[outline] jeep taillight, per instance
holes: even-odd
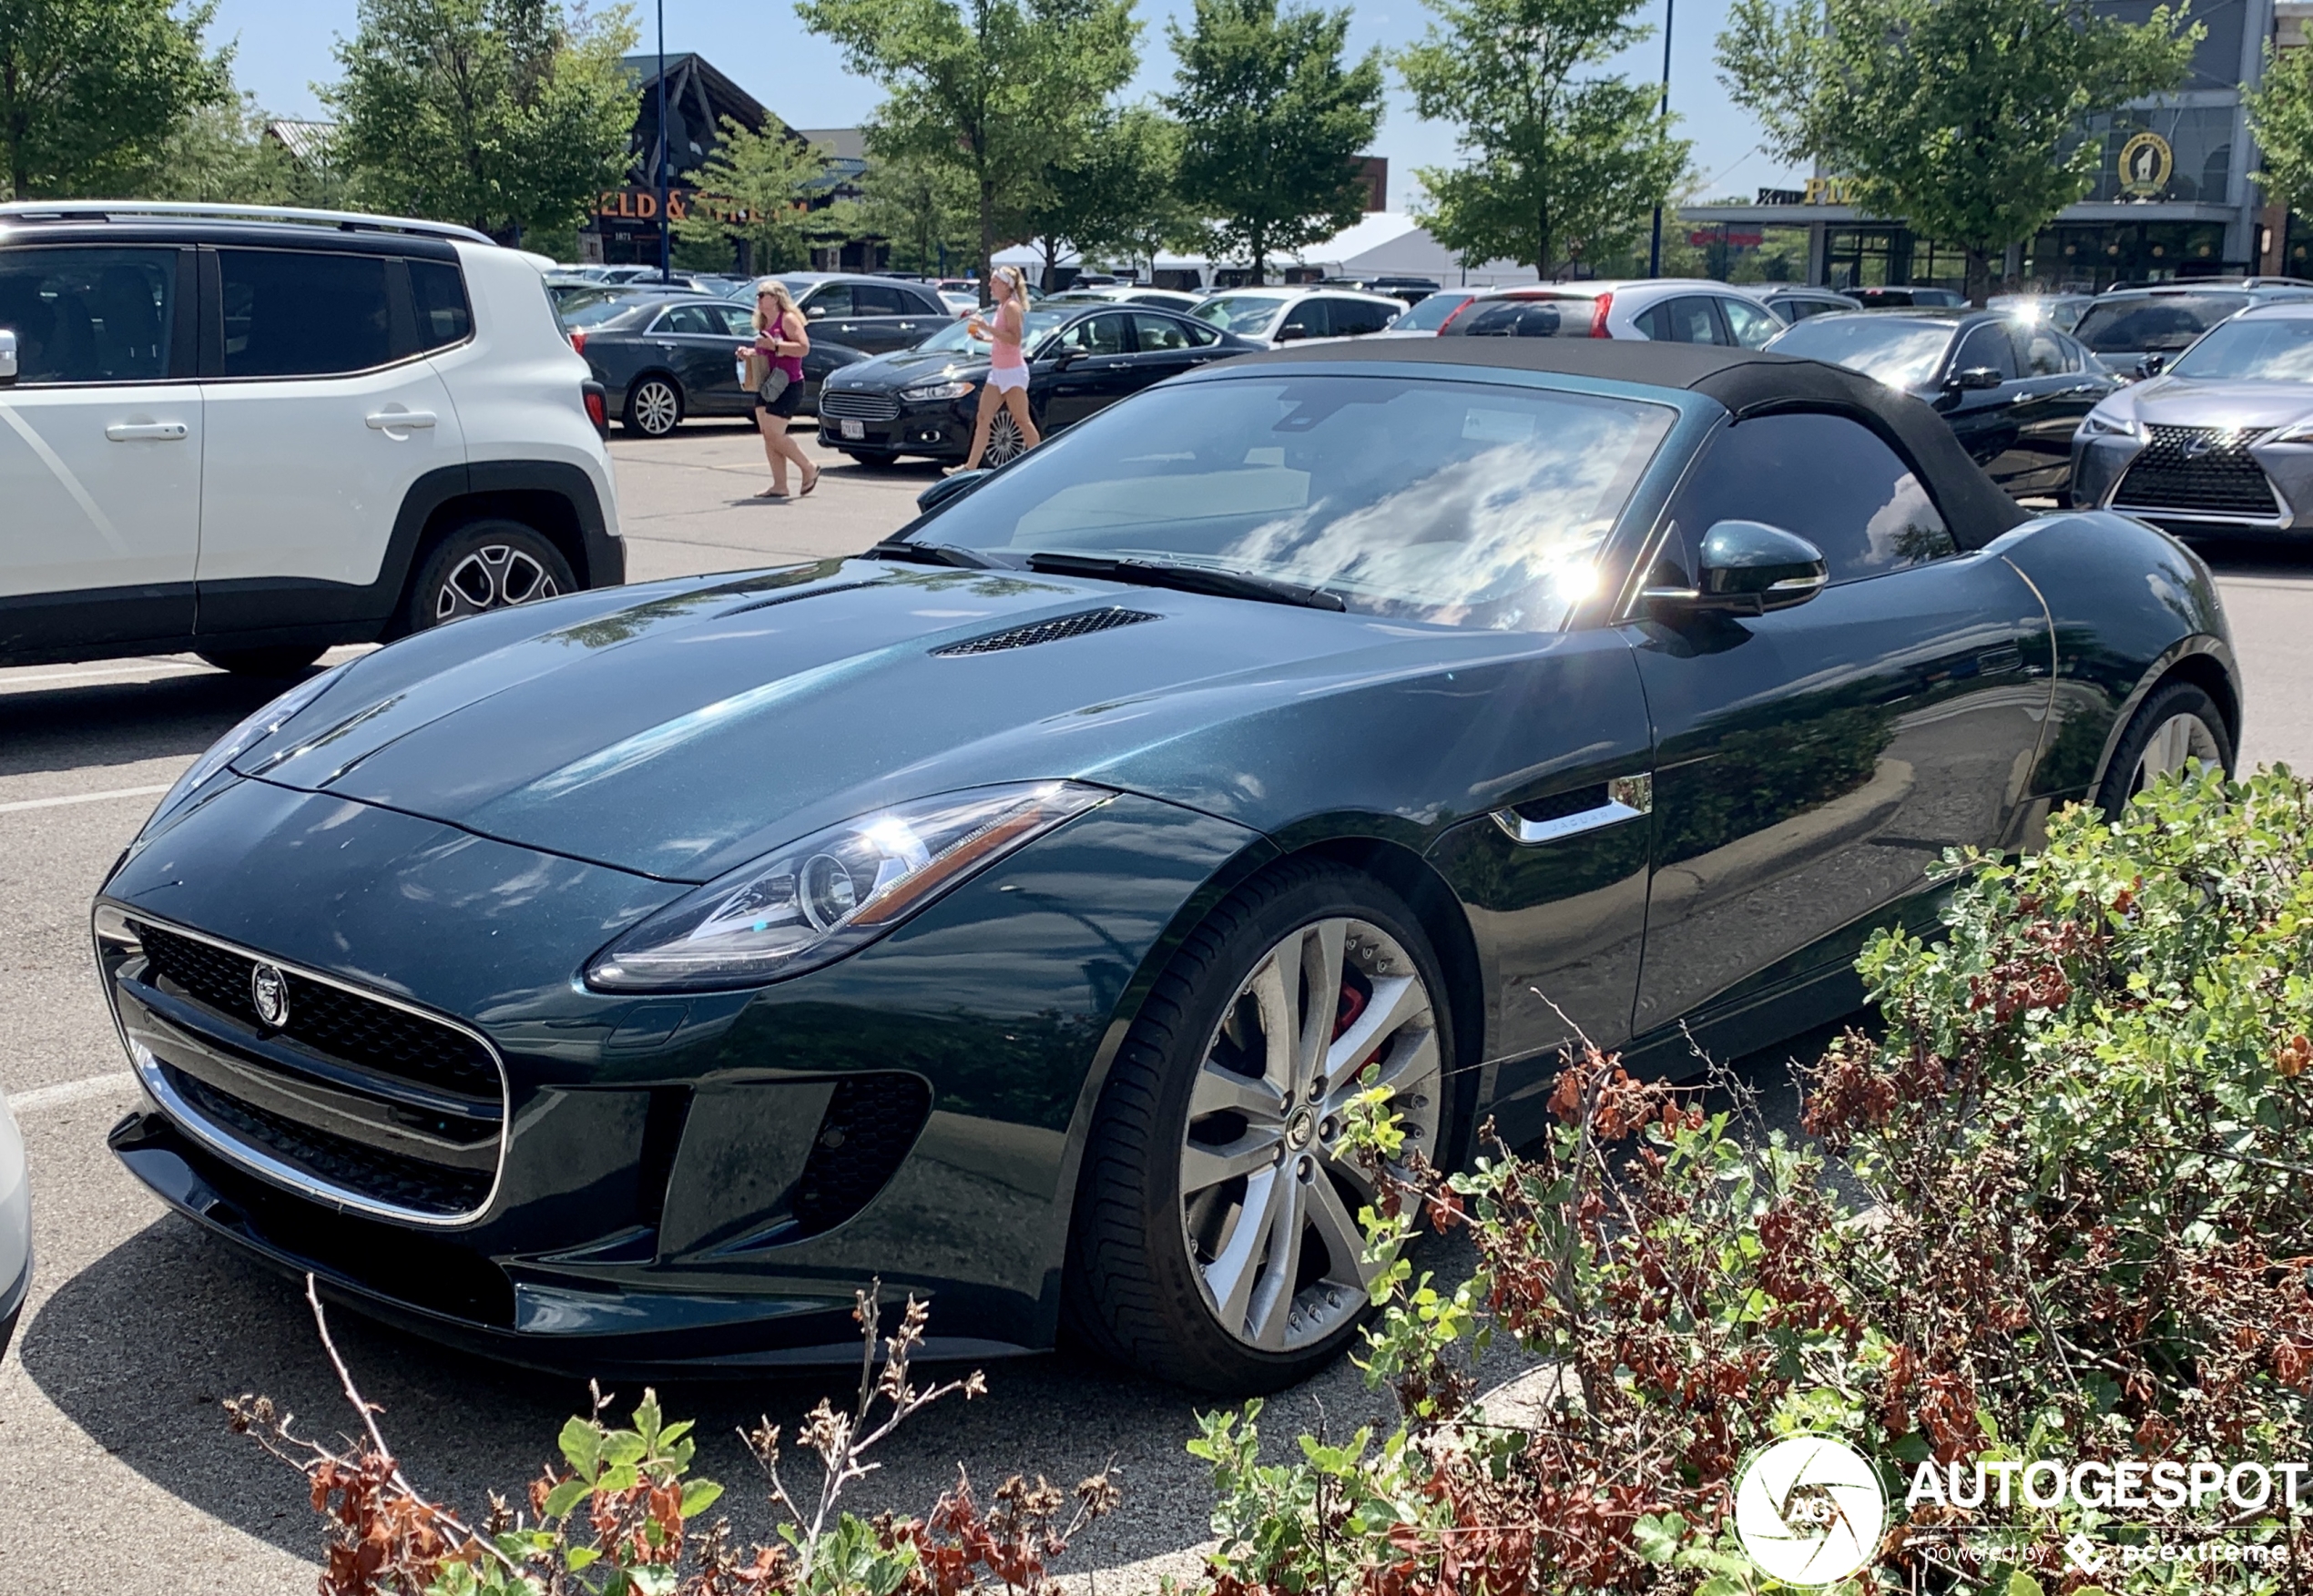
[[[1611,291],[1598,293],[1594,302],[1594,310],[1590,326],[1589,336],[1595,339],[1611,338],[1607,321],[1614,298]]]
[[[598,387],[589,386],[581,392],[584,407],[593,424],[599,430],[607,430],[606,396]]]
[[[584,330],[570,330],[566,335],[575,352],[583,354],[586,341],[586,334]]]

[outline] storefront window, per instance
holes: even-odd
[[[2217,223],[2150,222],[2109,224],[2060,224],[2041,233],[2033,241],[2025,258],[2025,274],[2059,291],[2097,291],[2116,282],[2160,281],[2251,269],[2250,263],[2224,259],[2225,228]]]
[[[2237,108],[2231,105],[2158,107],[2130,107],[2090,118],[2084,136],[2102,152],[2094,181],[2085,198],[2096,202],[2175,201],[2221,204],[2228,202]]]

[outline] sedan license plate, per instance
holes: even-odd
[[[839,421],[839,432],[841,436],[847,439],[856,440],[864,438],[864,425],[860,420],[843,419]]]

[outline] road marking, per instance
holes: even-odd
[[[7,1102],[15,1113],[21,1113],[106,1095],[134,1087],[137,1081],[133,1072],[124,1070],[46,1086],[10,1095]]]
[[[41,798],[0,802],[0,814],[131,798],[159,796],[169,790],[168,783]]]
[[[19,676],[0,674],[0,686],[35,686],[66,682],[132,677],[149,677],[160,672],[193,672],[213,674],[210,666],[184,663],[158,661],[148,666],[97,669],[36,676]]]

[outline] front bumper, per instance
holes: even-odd
[[[824,390],[820,399],[820,442],[836,450],[929,457],[939,461],[961,461],[968,455],[975,422],[978,389],[973,393],[960,400],[921,402],[896,401],[898,413],[886,416],[845,414],[847,396],[863,391],[856,390]],[[830,413],[830,400],[839,408]]]
[[[589,954],[680,889],[474,837],[403,814],[248,780],[228,788],[133,858],[99,901],[145,930],[99,945],[107,991],[148,1098],[111,1138],[126,1166],[172,1207],[283,1271],[312,1274],[340,1299],[420,1333],[515,1363],[580,1370],[745,1368],[857,1358],[852,1294],[874,1278],[932,1300],[938,1355],[980,1358],[1052,1344],[1080,1139],[1116,1022],[1191,896],[1257,838],[1240,827],[1125,795],[1006,859],[851,959],[759,991],[663,999],[588,992],[574,977]],[[301,1013],[333,1016],[321,988],[485,1041],[503,1068],[503,1107],[480,1087],[431,1100],[343,1029],[307,1030]],[[290,996],[288,1017],[270,1031],[242,1001],[255,963],[270,964]],[[199,939],[203,965],[164,952],[158,931]],[[487,1175],[435,1200],[425,1182]]]
[[[12,1286],[0,1289],[0,1357],[4,1357],[11,1343],[29,1292],[34,1263],[28,1247],[21,1270]]]

